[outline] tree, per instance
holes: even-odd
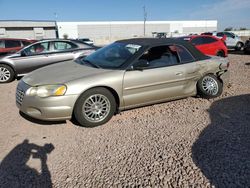
[[[248,29],[244,27],[240,27],[239,31],[240,30],[246,30]]]
[[[65,33],[63,36],[64,39],[68,39],[68,34]]]
[[[232,31],[233,29],[233,27],[228,27],[223,30],[225,31]]]

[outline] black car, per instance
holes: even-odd
[[[246,54],[250,54],[250,38],[245,42],[244,49],[244,53]]]

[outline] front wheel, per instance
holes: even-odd
[[[114,114],[116,109],[116,104],[115,99],[111,92],[108,90],[104,88],[95,88],[87,91],[80,96],[76,103],[74,110],[74,115],[77,121],[81,126],[88,127],[93,127],[98,126],[104,124],[110,120]]]
[[[0,64],[0,83],[7,83],[13,81],[13,80],[15,76],[14,77],[14,72],[12,68],[10,66],[2,64]]]
[[[217,97],[221,95],[223,89],[223,85],[221,81],[219,80],[218,79],[215,75],[209,74],[210,75],[206,75],[199,80],[197,84],[197,87],[198,93],[201,97],[206,98],[213,98]]]

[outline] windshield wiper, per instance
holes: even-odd
[[[85,59],[81,60],[87,63],[96,68],[101,68],[99,65],[95,64],[92,62],[88,60]]]

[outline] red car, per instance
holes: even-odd
[[[4,55],[9,53],[13,53],[17,51],[18,51],[25,46],[26,46],[36,41],[34,40],[21,39],[7,38],[0,38],[0,55]]]
[[[207,35],[192,35],[190,36],[181,37],[178,39],[180,39],[191,42],[195,47],[203,53],[207,55],[212,55],[216,56],[227,57],[228,55],[227,47],[226,46],[224,40],[224,38],[220,39],[216,37]]]

